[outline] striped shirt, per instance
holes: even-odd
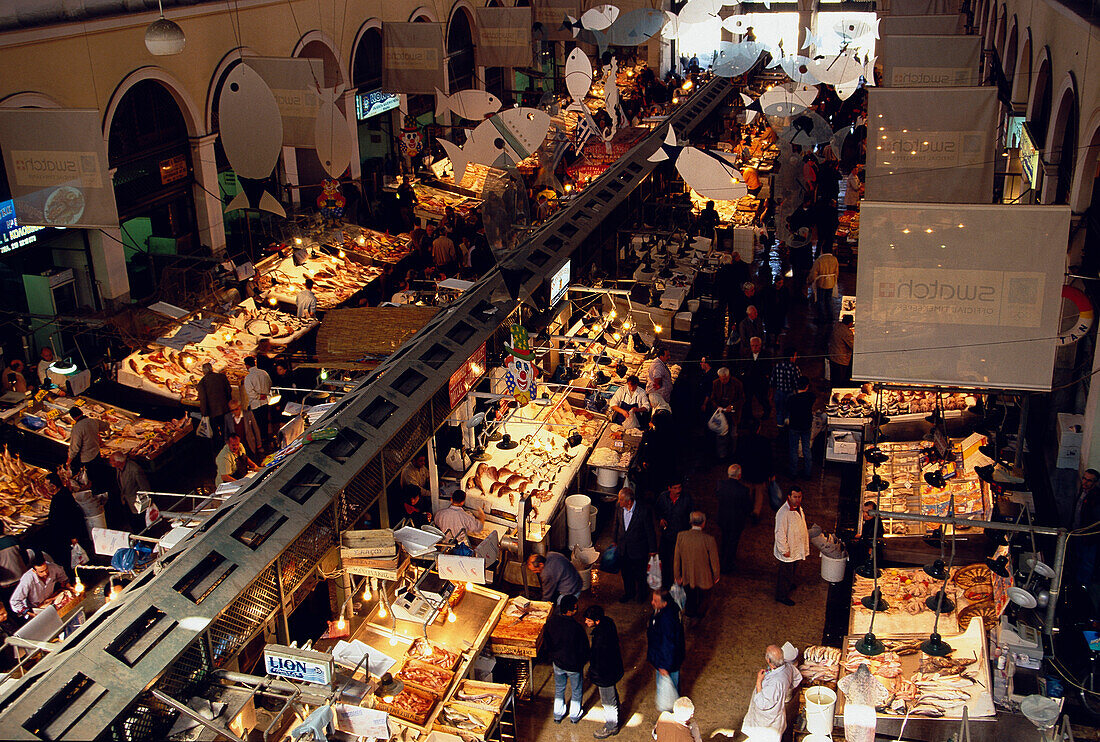
[[[782,360],[775,365],[772,371],[771,380],[771,384],[777,391],[789,394],[798,391],[797,380],[802,375],[796,364],[789,360]]]

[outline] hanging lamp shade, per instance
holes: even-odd
[[[890,482],[879,475],[876,472],[867,483],[865,489],[872,492],[882,492],[890,488]]]
[[[156,56],[169,56],[181,53],[186,45],[186,37],[181,27],[176,23],[167,19],[162,16],[147,27],[145,34],[145,44],[149,52]]]

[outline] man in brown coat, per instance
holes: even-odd
[[[676,583],[684,587],[686,594],[685,616],[696,618],[702,615],[706,597],[712,587],[720,580],[720,564],[717,543],[713,536],[704,532],[705,514],[700,511],[693,511],[690,515],[691,528],[680,533],[677,538],[674,554],[674,578]]]
[[[839,324],[835,325],[829,339],[829,356],[831,376],[831,384],[833,388],[845,387],[850,383],[851,379],[854,342],[853,319],[851,315],[846,315]]]

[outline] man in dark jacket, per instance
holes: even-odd
[[[614,527],[613,542],[620,562],[624,588],[624,592],[619,602],[625,603],[635,597],[643,601],[647,591],[646,580],[646,568],[649,557],[657,553],[657,544],[650,510],[644,505],[636,501],[633,489],[625,487],[619,491]]]
[[[690,514],[694,508],[691,496],[683,491],[682,480],[670,481],[668,488],[658,495],[655,506],[655,513],[659,529],[659,553],[661,561],[663,586],[668,587],[672,585],[673,565],[676,542],[680,533],[691,529]]]
[[[755,423],[747,434],[743,436],[738,452],[742,471],[742,479],[752,494],[752,517],[754,524],[761,517],[769,483],[774,478],[772,441],[762,436],[759,423]]]
[[[585,624],[591,631],[591,649],[589,669],[589,679],[598,689],[604,714],[604,727],[592,734],[597,739],[603,739],[616,735],[619,730],[619,701],[616,684],[623,677],[624,669],[617,629],[613,620],[606,616],[601,606],[594,605],[587,608],[584,617]]]
[[[196,384],[201,416],[209,418],[213,430],[212,445],[219,448],[223,445],[225,438],[225,424],[224,417],[229,411],[229,402],[232,396],[231,387],[225,374],[214,371],[210,363],[203,363],[202,370],[204,375]]]
[[[749,490],[741,480],[742,468],[739,464],[732,464],[727,469],[728,479],[719,482],[717,490],[718,510],[718,524],[721,531],[720,549],[719,553],[720,557],[721,573],[725,575],[731,574],[735,571],[736,556],[739,540],[752,505],[752,498]]]
[[[552,663],[555,687],[554,722],[559,724],[566,715],[565,691],[567,683],[570,687],[571,695],[569,704],[570,720],[573,724],[579,723],[582,717],[582,671],[588,660],[589,650],[588,637],[583,627],[576,621],[577,599],[575,595],[564,595],[559,602],[558,609],[550,614],[544,630],[544,648]]]
[[[658,711],[671,711],[675,701],[679,696],[679,672],[685,656],[685,637],[678,610],[667,589],[663,588],[652,592],[651,602],[654,612],[647,630],[648,647],[647,660],[656,670],[656,704]]]

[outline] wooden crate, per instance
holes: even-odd
[[[394,675],[407,685],[428,692],[441,697],[445,694],[454,677],[454,672],[446,671],[437,666],[407,657],[400,668],[402,669]],[[437,674],[441,677],[446,674],[446,681],[437,686],[411,679],[406,673],[410,670],[420,670]]]
[[[376,529],[372,530],[357,530],[345,532],[341,537],[341,558],[367,558],[371,557],[390,558],[396,558],[397,554],[395,538],[391,529]]]
[[[430,717],[439,699],[435,694],[407,685],[395,699],[395,703],[387,703],[380,698],[376,698],[375,707],[396,717],[410,722],[417,725],[424,725]],[[413,715],[399,705],[401,697],[408,695],[425,701],[430,700],[431,704],[425,706],[426,710],[422,714]]]
[[[453,672],[461,659],[461,654],[447,650],[439,645],[422,637],[418,637],[413,642],[408,652],[409,657],[419,661],[428,663]],[[421,658],[417,651],[423,645],[431,646],[434,661],[425,660]]]
[[[491,711],[479,708],[474,708],[464,705],[448,703],[443,708],[436,718],[433,728],[445,732],[458,735],[465,739],[472,737],[478,739],[484,740],[496,721],[496,714]],[[479,729],[466,729],[453,726],[445,718],[445,711],[450,707],[457,713],[473,717],[484,723]]]
[[[499,714],[511,690],[510,686],[503,684],[469,680],[462,681],[452,699],[451,703],[476,709],[492,711]],[[462,700],[457,694],[464,693],[472,695],[490,695],[493,697],[480,701]]]
[[[532,607],[538,609],[540,614],[544,614],[546,618],[529,616],[519,619],[509,616],[507,607],[490,634],[491,649],[496,654],[526,658],[534,657],[541,645],[545,623],[553,608],[552,602],[530,601]],[[517,602],[514,597],[509,603]]]

